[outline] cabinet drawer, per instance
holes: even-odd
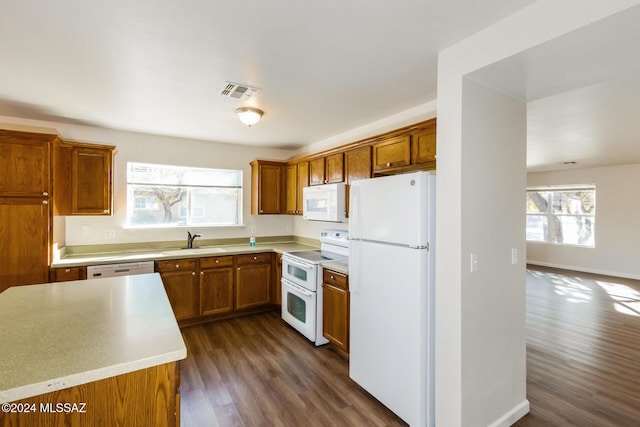
[[[67,268],[55,268],[50,270],[50,282],[61,282],[66,281],[81,280],[86,279],[86,267],[69,267]]]
[[[200,268],[204,268],[228,267],[233,265],[233,258],[232,254],[227,256],[221,256],[202,258],[200,260]]]
[[[196,269],[196,259],[176,259],[174,260],[156,261],[156,271],[161,272],[192,270]]]
[[[270,253],[257,253],[253,254],[249,254],[237,255],[237,264],[240,265],[247,264],[266,263],[270,263],[272,254]]]
[[[323,282],[348,291],[348,276],[328,269],[323,269]]]

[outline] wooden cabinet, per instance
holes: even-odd
[[[328,269],[323,269],[323,336],[338,347],[346,352],[349,352],[349,303],[348,276],[344,274]]]
[[[325,183],[325,157],[309,160],[309,185],[320,185]]]
[[[436,126],[434,125],[419,131],[412,134],[412,164],[422,164],[436,161]]]
[[[112,167],[115,147],[103,145],[79,143],[59,142],[54,145],[54,174],[53,178],[54,188],[54,215],[112,215],[113,174]]]
[[[160,273],[169,301],[173,309],[176,320],[183,320],[195,318],[199,315],[199,279],[196,272],[197,268],[197,259],[177,259],[175,260],[156,261],[156,271]]]
[[[373,173],[383,172],[411,165],[411,138],[409,134],[385,139],[372,145],[373,155]]]
[[[12,285],[38,284],[48,282],[50,253],[49,244],[51,237],[50,231],[51,215],[49,197],[51,190],[50,168],[51,146],[57,139],[56,135],[0,130],[0,257],[2,264],[0,271],[0,293]]]
[[[331,183],[344,182],[344,162],[343,153],[340,152],[324,157],[313,159],[309,161],[309,185],[318,185]]]
[[[270,301],[270,288],[272,280],[272,253],[258,253],[256,254],[249,254],[237,255],[236,260],[237,264],[236,279],[236,295],[235,306],[238,310],[250,308],[268,304]]]
[[[281,284],[282,276],[282,254],[276,252],[275,257],[275,269],[276,273],[275,276],[275,280],[272,293],[272,301],[274,304],[281,305],[282,299],[282,288]]]
[[[348,217],[349,211],[350,189],[350,184],[354,181],[362,179],[367,179],[372,177],[372,162],[371,145],[350,150],[344,153],[345,163],[346,196],[345,209],[346,209],[345,216]]]
[[[0,293],[11,286],[44,283],[48,282],[49,270],[49,226],[50,213],[47,199],[29,198],[8,198],[0,197],[0,259],[2,260],[0,270]]]
[[[286,165],[286,214],[297,214],[301,215],[303,212],[303,188],[309,186],[309,162],[302,162],[302,163]]]
[[[35,396],[17,401],[25,407],[32,407],[36,410],[20,412],[0,412],[0,425],[5,426],[117,426],[140,425],[174,427],[179,426],[180,403],[179,394],[180,379],[179,370],[179,362],[170,362],[159,365]],[[63,405],[84,410],[84,412],[56,410],[56,405]],[[50,410],[41,410],[47,404]]]
[[[0,129],[0,197],[25,197],[48,198],[50,191],[50,145],[57,139],[57,135],[42,134],[12,131]]]
[[[261,160],[251,162],[252,169],[251,212],[252,215],[261,214],[278,214],[286,212],[286,168],[284,163]]]
[[[78,280],[82,280],[86,279],[86,267],[83,266],[79,267],[72,267],[52,268],[49,273],[49,282],[60,282]]]
[[[233,308],[233,292],[234,286],[233,255],[226,256],[200,258],[200,315],[207,315],[232,312]]]

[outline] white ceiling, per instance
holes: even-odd
[[[27,0],[18,1],[2,0],[0,18],[0,115],[85,124],[109,128],[244,144],[297,147],[318,141],[431,101],[436,97],[436,53],[534,1],[530,0],[410,0],[392,1],[350,0],[305,1],[287,0],[191,0],[186,2],[159,0],[77,0],[55,1]],[[245,102],[217,95],[226,80],[262,88],[257,95]],[[265,110],[263,121],[249,129],[239,122],[233,111],[244,104]]]
[[[59,2],[0,0],[0,115],[68,123],[223,142],[293,148],[313,143],[436,99],[437,52],[535,1],[531,0],[405,0],[393,2],[363,0],[311,2],[289,0],[253,1],[192,0],[185,2],[149,0],[70,0]],[[475,73],[472,77],[529,102],[528,164],[531,171],[563,168],[562,162],[578,161],[573,167],[640,162],[640,127],[634,114],[640,110],[640,42],[640,7],[608,19]],[[246,102],[222,97],[218,94],[226,80],[258,87],[262,90]],[[250,129],[240,123],[233,110],[245,104],[265,110],[264,120]]]

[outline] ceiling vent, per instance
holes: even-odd
[[[247,100],[260,89],[246,85],[230,82],[227,81],[223,87],[220,91],[220,95],[224,97],[228,97],[238,99],[242,99]]]

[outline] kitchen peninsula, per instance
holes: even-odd
[[[0,425],[58,425],[63,419],[66,425],[141,425],[174,426],[179,424],[179,374],[178,361],[186,358],[186,349],[158,273],[142,275],[12,287],[0,294],[0,340],[4,349],[0,364],[0,404]]]

